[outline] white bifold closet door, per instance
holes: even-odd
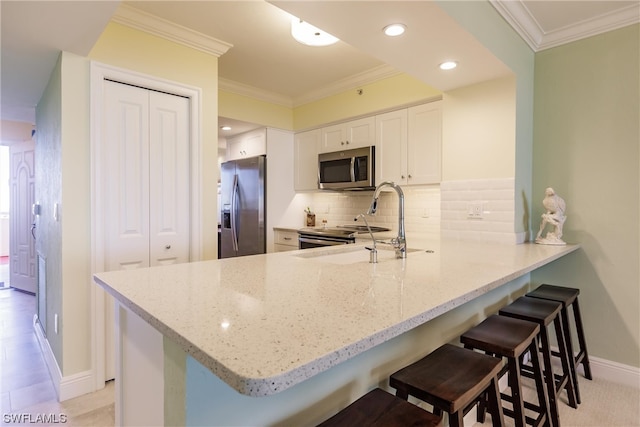
[[[153,91],[115,82],[106,82],[106,97],[105,126],[106,140],[104,178],[107,199],[105,217],[106,236],[105,265],[107,270],[128,269],[189,261],[189,208],[190,204],[189,159],[189,107],[187,98]]]
[[[104,148],[101,154],[105,203],[104,220],[104,266],[106,271],[138,268],[185,262],[189,262],[190,230],[190,145],[189,125],[190,121],[189,100],[183,97],[110,81],[105,81],[103,128]],[[113,359],[113,308],[111,300],[107,308],[106,379],[112,379],[116,373]]]

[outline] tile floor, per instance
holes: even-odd
[[[114,426],[114,388],[111,382],[106,388],[97,392],[63,402],[58,402],[53,384],[51,380],[40,348],[33,329],[33,317],[35,313],[36,301],[35,296],[9,288],[2,287],[0,291],[0,416],[0,425],[48,424],[33,422],[40,417],[59,417],[57,425],[65,418],[65,425],[78,426]],[[0,281],[3,281],[4,268],[0,264]],[[20,422],[17,417],[29,417]],[[55,424],[56,418],[48,418]]]

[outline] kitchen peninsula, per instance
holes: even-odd
[[[408,239],[409,254],[404,260],[382,255],[377,264],[369,264],[367,250],[360,244],[270,254],[97,274],[94,280],[118,301],[116,321],[118,330],[116,424],[249,425],[315,425],[375,386],[387,387],[387,375],[449,341],[528,290],[528,273],[578,249],[576,245],[559,246],[490,244],[470,242]]]

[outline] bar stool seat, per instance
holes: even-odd
[[[564,333],[560,316],[562,304],[556,301],[533,298],[524,296],[519,298],[499,311],[500,315],[506,316],[538,323],[540,327],[540,340],[541,352],[544,362],[544,371],[549,397],[552,421],[559,421],[557,396],[563,389],[567,390],[570,407],[577,408],[577,406],[570,367],[570,357],[565,346]],[[551,352],[547,328],[553,321],[559,348],[558,355],[561,359],[562,375],[555,375],[551,360]],[[534,377],[527,366],[521,365],[523,376]]]
[[[437,427],[442,425],[442,418],[432,414],[416,406],[381,389],[377,388],[369,392],[330,418],[318,425],[320,427],[335,427],[342,426],[346,427],[359,426],[384,427]]]
[[[392,374],[389,382],[390,386],[396,389],[396,396],[406,399],[410,395],[434,406],[434,414],[441,415],[443,411],[449,413],[449,426],[454,427],[462,426],[464,414],[476,401],[481,394],[488,392],[493,426],[503,426],[504,422],[499,393],[498,377],[503,365],[502,361],[496,358],[472,351],[450,344],[445,344],[418,361]]]
[[[547,389],[538,354],[538,335],[540,331],[540,327],[537,323],[498,315],[491,315],[481,323],[462,334],[460,339],[466,348],[482,350],[488,354],[507,359],[507,371],[509,375],[509,387],[511,391],[511,396],[501,393],[501,399],[512,403],[512,409],[502,407],[504,414],[513,418],[517,427],[523,427],[528,423],[535,426],[545,423],[550,424],[551,419]],[[522,394],[520,359],[527,351],[530,351],[538,400],[538,406],[524,400]],[[478,421],[483,423],[484,413],[483,404],[478,406]],[[525,408],[537,412],[537,418],[528,417],[525,412]]]
[[[583,366],[585,379],[592,380],[592,376],[587,348],[581,316],[578,298],[580,290],[576,288],[565,287],[547,284],[543,284],[534,290],[526,294],[525,296],[543,299],[561,302],[563,306],[561,313],[561,317],[565,334],[565,340],[568,353],[575,356],[571,365],[572,375],[577,403],[581,403],[577,374],[577,369],[580,364]],[[579,350],[576,356],[573,348],[571,328],[569,321],[568,311],[568,307],[572,307],[574,322],[578,340]]]

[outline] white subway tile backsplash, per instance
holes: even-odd
[[[515,219],[515,181],[512,177],[504,179],[465,180],[442,182],[441,187],[441,229],[442,236],[454,239],[480,241],[514,243],[518,240],[516,236],[514,223]],[[470,219],[468,215],[470,203],[481,203],[483,210],[483,219]]]
[[[511,178],[501,179],[463,180],[442,182],[440,186],[403,186],[405,197],[405,227],[408,233],[434,233],[451,239],[510,243],[522,243],[522,236],[515,234],[515,180]],[[316,224],[321,225],[324,218],[329,226],[351,223],[358,214],[366,212],[370,205],[373,193],[368,192],[318,192],[311,195],[311,208],[316,214]],[[368,218],[370,225],[382,226],[397,230],[398,212],[397,195],[393,192],[382,192],[378,204],[378,211],[375,216]],[[483,219],[468,219],[469,203],[482,203],[483,211]]]

